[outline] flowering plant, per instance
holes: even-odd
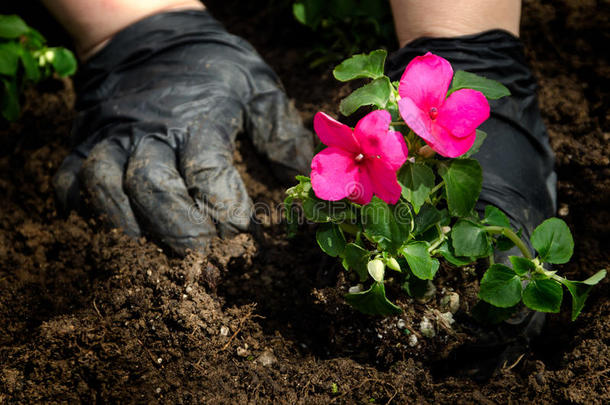
[[[490,116],[489,100],[507,96],[511,93],[500,83],[463,71],[454,72],[448,61],[430,53],[415,58],[406,68],[400,81],[392,83],[383,73],[386,51],[379,50],[349,58],[334,69],[334,77],[342,81],[367,78],[372,80],[341,101],[340,110],[343,115],[350,115],[363,106],[372,106],[374,110],[361,118],[353,129],[320,111],[314,118],[314,129],[323,145],[312,161],[311,177],[297,176],[299,183],[288,190],[285,202],[290,233],[294,233],[297,220],[294,202],[299,201],[306,219],[320,224],[315,235],[320,248],[331,257],[338,257],[356,284],[345,297],[347,302],[363,313],[387,315],[401,313],[401,309],[386,297],[385,283],[397,282],[408,295],[417,295],[423,284],[433,280],[442,260],[452,266],[463,267],[482,259],[489,259],[489,265],[480,282],[479,297],[487,319],[497,322],[512,316],[521,302],[533,310],[544,312],[560,312],[564,285],[572,296],[572,320],[578,316],[592,287],[606,276],[604,269],[582,282],[568,280],[549,269],[548,264],[564,264],[572,257],[574,242],[568,226],[559,218],[549,218],[534,230],[529,241],[537,254],[533,255],[519,232],[513,229],[507,216],[498,208],[488,204],[481,219],[474,209],[482,186],[482,167],[471,156],[477,152],[486,136],[478,127]],[[508,263],[494,263],[494,251],[509,250],[516,245],[521,255],[509,256]]]

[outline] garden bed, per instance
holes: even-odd
[[[464,272],[441,268],[434,293],[428,300],[397,300],[405,313],[384,319],[358,314],[341,300],[348,286],[339,265],[317,248],[313,228],[304,227],[296,238],[288,241],[277,213],[262,217],[261,238],[242,234],[229,241],[216,241],[208,258],[194,254],[183,260],[169,257],[151,242],[130,240],[116,231],[104,231],[95,218],[59,217],[54,203],[51,178],[67,152],[74,95],[70,80],[48,82],[29,92],[21,121],[0,130],[0,403],[41,401],[215,403],[327,403],[496,402],[519,401],[593,403],[610,403],[610,283],[607,279],[594,289],[578,321],[570,322],[569,300],[560,314],[550,316],[541,336],[516,364],[508,364],[487,382],[478,382],[463,373],[467,365],[450,353],[475,339],[474,333],[459,317],[475,303],[480,269]],[[523,37],[528,57],[540,84],[540,102],[556,155],[559,180],[559,216],[569,224],[577,243],[571,264],[558,267],[562,275],[581,280],[610,265],[610,114],[610,63],[607,50],[609,9],[608,1],[524,1]],[[308,46],[305,29],[267,9],[241,12],[223,2],[209,1],[208,6],[230,31],[249,39],[278,73],[309,127],[317,110],[333,112],[351,87],[333,80],[330,67],[311,71],[302,56]],[[253,200],[278,208],[284,192],[244,138],[240,140],[236,160]],[[450,326],[440,315],[450,310],[440,302],[453,293],[460,296],[457,322]],[[434,337],[421,336],[422,317],[429,319],[436,332]]]

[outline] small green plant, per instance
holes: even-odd
[[[318,36],[316,44],[307,56],[311,61],[310,66],[313,67],[328,63],[334,63],[356,53],[370,50],[383,44],[395,46],[395,38],[391,12],[388,1],[352,0],[298,0],[293,3],[293,15],[299,22],[308,27]]]
[[[20,112],[20,106],[19,97],[24,86],[28,83],[36,83],[49,77],[55,72],[61,77],[72,75],[76,72],[77,63],[73,53],[67,49],[60,47],[47,47],[45,38],[36,30],[30,27],[19,17],[15,15],[0,15],[0,79],[3,83],[0,87],[0,112],[5,120],[12,121],[18,119]]]
[[[592,288],[607,275],[604,269],[584,281],[572,281],[561,276],[548,266],[567,263],[573,254],[574,242],[566,222],[551,217],[534,229],[529,241],[536,253],[532,254],[519,230],[513,229],[507,216],[498,208],[488,204],[482,217],[474,210],[482,187],[482,167],[472,156],[479,148],[487,135],[476,128],[490,116],[489,100],[507,96],[511,93],[500,83],[463,71],[453,72],[448,61],[430,53],[416,58],[407,67],[400,81],[392,83],[383,73],[386,51],[379,51],[353,56],[335,68],[334,75],[340,81],[368,78],[369,82],[341,101],[340,110],[344,115],[350,115],[363,106],[372,106],[373,110],[361,119],[353,129],[320,112],[314,118],[314,129],[325,146],[313,159],[311,177],[297,176],[298,184],[288,190],[285,202],[289,231],[294,234],[299,218],[292,204],[299,200],[305,219],[319,224],[316,235],[319,246],[328,255],[339,258],[345,270],[353,274],[356,284],[345,297],[347,302],[363,313],[388,315],[401,313],[401,309],[386,297],[386,283],[393,283],[412,297],[421,295],[438,271],[441,259],[458,268],[471,265],[481,259],[487,259],[490,265],[481,279],[479,297],[482,302],[476,309],[480,317],[496,322],[507,318],[516,311],[520,303],[536,311],[559,313],[565,286],[572,297],[572,320],[579,315]],[[494,252],[508,250],[516,245],[522,256],[510,256],[509,263],[494,263]]]

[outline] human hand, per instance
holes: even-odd
[[[182,11],[155,15],[132,25],[119,33],[81,69],[78,87],[77,117],[72,131],[80,143],[64,161],[54,180],[60,206],[66,210],[77,208],[81,187],[87,191],[94,209],[116,227],[135,237],[145,235],[183,255],[187,249],[204,250],[210,238],[218,234],[224,236],[249,230],[251,222],[251,202],[243,182],[232,161],[235,136],[242,131],[247,132],[257,150],[268,158],[280,179],[288,180],[298,173],[308,173],[313,149],[311,135],[303,127],[298,113],[288,100],[277,77],[248,43],[229,33],[205,11]]]

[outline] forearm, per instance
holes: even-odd
[[[452,37],[477,33],[492,29],[503,29],[517,36],[519,35],[519,27],[521,8],[521,0],[391,0],[391,4],[398,38],[401,47],[413,40],[420,37]]]
[[[121,0],[42,0],[44,4],[55,17],[64,27],[74,39],[77,52],[81,59],[86,59],[104,46],[107,41],[116,33],[131,24],[148,16],[164,11],[186,9],[204,9],[204,5],[199,0],[151,0],[143,1]]]

